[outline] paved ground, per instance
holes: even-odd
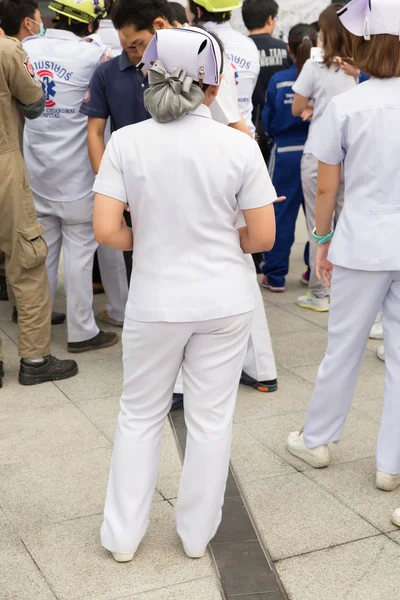
[[[100,546],[98,532],[100,526],[121,382],[121,346],[80,356],[80,376],[68,381],[24,389],[17,384],[17,327],[10,322],[9,305],[0,302],[0,319],[6,362],[6,377],[0,395],[0,600],[186,600],[220,600],[220,582],[210,555],[196,562],[184,557],[174,530],[173,505],[177,493],[180,465],[178,450],[169,423],[166,428],[162,463],[149,531],[134,562],[118,566]],[[327,316],[297,308],[293,300],[304,290],[299,281],[304,233],[302,224],[298,232],[286,294],[263,293],[279,368],[280,390],[270,396],[240,388],[235,420],[232,465],[261,540],[270,553],[290,600],[397,600],[400,595],[400,531],[389,522],[392,510],[400,505],[400,490],[388,494],[374,489],[374,456],[381,406],[384,365],[375,358],[376,342],[369,343],[356,396],[341,446],[334,448],[332,467],[316,472],[284,450],[287,433],[302,424],[326,341]],[[67,358],[65,326],[53,328],[53,353]],[[268,600],[274,596],[267,594],[241,596],[249,600]],[[63,308],[63,296],[59,294],[58,307]],[[104,297],[96,297],[97,306]]]

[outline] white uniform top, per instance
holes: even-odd
[[[372,79],[333,99],[319,123],[316,133],[309,150],[321,161],[330,164],[338,164],[344,160],[345,197],[343,210],[336,229],[329,255],[330,261],[336,265],[357,270],[380,271],[400,270],[400,171],[399,167],[400,141],[398,134],[400,130],[400,78],[386,80]]]
[[[91,195],[94,177],[88,156],[87,143],[87,117],[78,111],[96,66],[105,58],[104,48],[93,41],[88,43],[69,31],[48,29],[43,37],[31,37],[26,39],[23,44],[41,81],[46,98],[46,107],[44,113],[38,119],[26,121],[24,135],[24,156],[32,189],[35,194],[47,200],[63,202],[81,200]]]
[[[314,106],[314,113],[311,121],[308,138],[305,146],[304,153],[311,153],[310,147],[314,132],[330,100],[335,96],[355,87],[356,83],[354,78],[347,75],[339,68],[334,64],[329,68],[321,62],[315,62],[310,58],[305,64],[297,80],[293,86],[293,91],[305,97],[309,98]]]
[[[258,50],[253,40],[245,36],[233,29],[230,23],[217,24],[212,22],[207,22],[203,26],[211,32],[214,32],[220,38],[224,45],[226,55],[227,55],[235,74],[237,86],[236,86],[239,108],[250,131],[254,134],[255,128],[252,119],[252,112],[253,108],[252,99],[253,92],[257,81],[260,69],[260,63]]]
[[[254,306],[254,291],[235,225],[238,209],[249,209],[264,206],[273,202],[277,197],[257,143],[242,133],[213,121],[209,110],[204,104],[192,113],[165,124],[160,124],[151,119],[116,131],[107,146],[94,187],[95,191],[129,204],[134,234],[134,265],[126,314],[129,319],[147,322],[165,321],[174,322],[202,321],[239,314],[252,310]]]
[[[111,20],[108,19],[100,21],[99,27],[96,33],[101,39],[103,43],[114,51],[115,55],[121,54],[122,50],[117,30],[115,28]]]
[[[224,57],[223,76],[219,88],[218,95],[210,107],[212,118],[220,123],[227,125],[240,121],[241,117],[236,90],[235,74],[229,61],[225,55]]]

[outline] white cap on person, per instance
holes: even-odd
[[[185,71],[194,81],[212,85],[219,85],[219,80],[222,67],[222,57],[221,50],[215,38],[206,31],[196,28],[184,28],[180,29],[165,29],[157,31],[145,52],[140,67],[148,71],[156,60],[160,60],[169,74],[179,68]]]
[[[345,28],[351,33],[359,37],[363,36],[368,41],[371,35],[375,35],[386,34],[400,36],[400,0],[352,0],[344,8],[338,11],[338,15]]]

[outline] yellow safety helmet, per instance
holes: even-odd
[[[202,7],[210,13],[229,12],[242,6],[242,0],[194,0],[196,4]]]
[[[52,0],[49,5],[49,9],[57,13],[68,17],[73,20],[88,24],[94,22],[95,20],[105,18],[107,14],[107,12],[105,0],[61,0],[63,1]]]

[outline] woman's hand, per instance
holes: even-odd
[[[356,79],[359,77],[360,73],[360,69],[359,69],[353,64],[340,57],[336,57],[337,62],[340,64],[340,67],[346,75],[350,76]]]
[[[303,121],[308,121],[312,119],[314,111],[314,109],[313,105],[308,105],[308,107],[302,112],[301,117]]]
[[[323,280],[327,287],[330,287],[333,267],[333,264],[329,261],[327,257],[330,246],[330,242],[325,244],[317,246],[316,265],[316,272],[318,280]]]

